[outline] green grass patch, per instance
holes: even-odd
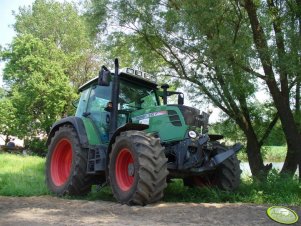
[[[301,205],[301,185],[296,177],[292,179],[280,177],[274,169],[268,176],[267,182],[263,183],[255,183],[249,176],[242,179],[241,185],[236,192],[224,192],[214,188],[192,188],[184,186],[181,179],[176,179],[169,183],[164,195],[163,201],[168,202],[180,202],[213,203],[223,203],[227,202],[231,203],[235,203],[239,202],[244,203],[265,204],[282,205]],[[84,199],[93,200],[99,200],[114,201],[112,193],[109,187],[105,187],[99,191],[95,187],[89,195]]]
[[[301,205],[301,185],[296,177],[292,179],[280,177],[274,169],[268,176],[267,182],[263,183],[256,183],[249,177],[243,177],[240,188],[235,192],[231,193],[221,191],[215,188],[191,188],[184,186],[181,179],[177,179],[168,184],[163,201],[168,202],[193,202],[197,203],[204,202],[211,202],[222,203],[227,202],[234,203],[238,202],[247,203],[263,204],[286,205]],[[5,196],[36,196],[49,194],[44,182],[45,180],[44,172],[45,166],[45,158],[7,154],[0,154],[0,195]],[[91,193],[83,197],[65,197],[71,199],[100,200],[111,201],[115,201],[109,185],[99,190],[97,186],[93,186]]]
[[[48,194],[48,192],[44,180],[45,159],[40,157],[34,156],[26,156],[10,154],[0,153],[0,195],[5,196],[35,196]]]
[[[264,158],[266,161],[273,162],[284,162],[286,155],[287,151],[287,147],[285,146],[264,146],[263,149]]]
[[[287,151],[287,147],[285,146],[263,146],[262,149],[262,153],[264,161],[269,162],[284,162],[286,155]],[[239,152],[238,155],[237,154],[239,160],[246,162],[248,161],[247,158],[246,150],[245,148]]]
[[[269,176],[267,182],[263,183],[256,183],[249,177],[244,177],[239,188],[236,192],[229,193],[221,191],[215,188],[191,188],[183,186],[182,181],[177,179],[174,184],[170,184],[166,190],[165,194],[164,201],[171,202],[177,200],[177,202],[209,202],[222,203],[227,202],[234,203],[238,202],[247,203],[264,204],[287,205],[301,205],[301,186],[296,178],[292,179],[288,178],[281,178],[276,172],[272,172]]]

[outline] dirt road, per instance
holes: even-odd
[[[16,198],[12,197],[0,197],[0,225],[44,225],[140,225],[215,225],[281,225],[270,220],[265,213],[268,206],[259,205],[237,204],[210,204],[180,203],[160,203],[143,207],[131,207],[112,202],[99,201],[69,200],[47,196],[41,197]],[[297,213],[301,217],[301,207],[292,207]]]

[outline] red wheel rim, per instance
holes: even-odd
[[[124,191],[128,191],[132,186],[134,182],[134,160],[132,155],[128,148],[123,148],[119,153],[116,160],[115,170],[116,178],[117,183],[120,189]]]
[[[51,178],[53,182],[56,186],[60,186],[64,184],[67,180],[69,177],[71,169],[72,161],[72,146],[68,139],[63,139],[58,142],[52,155],[51,162]]]

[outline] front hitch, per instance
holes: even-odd
[[[218,154],[211,158],[211,160],[210,160],[208,165],[211,167],[214,167],[225,161],[227,159],[238,152],[243,146],[239,143],[236,144],[230,149],[225,152]]]
[[[197,174],[201,174],[207,171],[209,171],[213,170],[219,165],[230,157],[238,152],[243,146],[239,143],[236,144],[232,146],[233,147],[224,152],[217,154],[211,158],[208,162],[208,163],[203,166],[198,168],[194,168],[190,169],[191,172],[195,172]]]

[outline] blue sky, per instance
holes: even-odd
[[[15,34],[13,28],[11,27],[14,22],[15,22],[14,17],[11,12],[14,11],[18,12],[18,10],[20,6],[26,6],[31,5],[34,0],[0,0],[0,45],[4,46],[6,44],[10,43],[12,39],[12,38]]]
[[[12,28],[12,24],[14,24],[15,20],[14,16],[12,15],[12,11],[18,12],[19,7],[22,6],[26,6],[30,5],[35,1],[33,0],[0,0],[0,45],[3,47],[10,43],[15,35],[14,29]],[[0,62],[0,87],[3,85],[2,80],[2,71],[4,66],[4,62]]]

